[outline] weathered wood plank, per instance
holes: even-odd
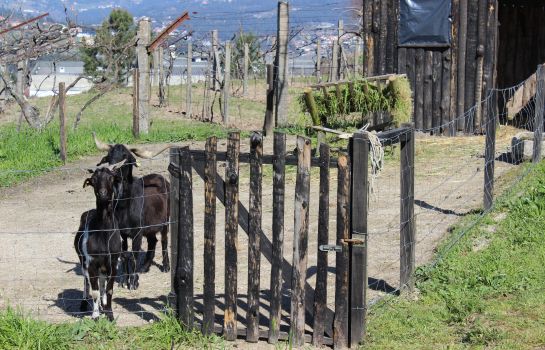
[[[416,88],[415,65],[415,57],[416,49],[412,48],[406,48],[406,73],[409,80],[411,86],[413,102],[414,101],[416,100]],[[413,103],[413,109],[412,113],[413,123],[415,123],[416,104]]]
[[[414,100],[415,106],[415,124],[417,129],[421,130],[425,127],[424,122],[424,49],[418,47],[415,54],[415,96]]]
[[[250,172],[249,214],[248,255],[248,306],[246,318],[247,326],[247,331],[246,340],[249,342],[257,342],[259,337],[259,319],[260,313],[259,309],[260,293],[260,237],[262,217],[262,167],[261,158],[263,150],[262,136],[258,133],[254,133],[251,137],[250,143],[251,147]]]
[[[478,31],[477,22],[479,2],[483,1],[468,1],[467,22],[466,52],[465,85],[464,109],[467,111],[475,105],[475,81],[477,61],[477,51]],[[474,133],[475,114],[471,118],[467,118],[465,122],[465,131],[470,134]]]
[[[459,0],[459,10],[458,41],[457,72],[457,105],[456,114],[459,119],[457,121],[457,131],[464,131],[465,118],[462,118],[465,111],[465,86],[466,54],[467,22],[468,0]]]
[[[237,257],[238,235],[238,206],[239,164],[240,134],[237,132],[230,132],[227,147],[227,158],[225,174],[225,299],[224,322],[224,335],[227,341],[233,341],[236,339],[237,321]]]
[[[433,52],[432,83],[432,122],[433,134],[437,134],[440,133],[441,117],[441,99],[442,77],[442,54],[440,50],[434,50]]]
[[[352,177],[351,186],[351,206],[350,211],[352,226],[351,238],[364,240],[364,244],[352,246],[351,254],[350,287],[350,346],[355,347],[365,339],[366,331],[367,294],[368,276],[367,268],[368,226],[368,190],[367,186],[368,182],[368,166],[369,144],[364,134],[356,133],[352,141],[351,154]]]
[[[451,84],[451,49],[443,50],[442,57],[442,62],[441,89],[441,101],[440,112],[441,122],[442,128],[440,132],[444,135],[448,135],[450,128],[449,121],[450,123],[450,114]]]
[[[379,42],[378,69],[378,74],[385,74],[387,71],[387,50],[388,40],[387,36],[388,30],[388,1],[380,1],[380,16],[379,39],[378,44]]]
[[[310,139],[302,137],[297,137],[297,150],[299,162],[297,172],[295,192],[294,217],[293,263],[292,274],[291,312],[290,313],[291,319],[290,332],[293,336],[292,343],[296,347],[304,345],[305,313],[305,288],[307,265],[309,222],[310,188],[310,172],[311,144]]]
[[[192,184],[192,174],[191,155],[188,146],[180,149],[178,159],[180,172],[178,180],[179,182],[179,204],[178,247],[176,273],[176,279],[177,313],[179,321],[188,329],[193,329],[194,313],[193,297],[194,293],[193,284],[193,276],[194,256],[193,247],[194,243],[193,234],[193,207]]]
[[[400,170],[400,290],[405,290],[412,292],[414,288],[414,282],[416,237],[414,215],[414,155],[415,149],[414,130],[411,128],[401,139],[400,155],[401,159]]]
[[[328,252],[318,250],[317,257],[316,287],[314,297],[314,312],[313,335],[312,342],[314,346],[322,346],[324,338],[324,331],[325,311],[327,307],[327,284]],[[317,241],[318,247],[321,245],[327,245],[329,241],[329,204],[330,174],[329,170],[330,150],[328,144],[320,144],[320,175],[318,231],[318,237]]]
[[[432,102],[433,100],[433,83],[432,79],[433,63],[433,51],[427,50],[424,55],[424,95],[423,110],[424,128],[428,131],[432,128],[433,108]]]
[[[206,259],[204,266],[203,316],[203,324],[202,328],[203,334],[208,335],[212,333],[214,329],[215,307],[215,258],[216,236],[216,187],[217,165],[216,161],[217,143],[217,138],[213,136],[207,139],[205,149],[206,160],[204,172],[205,176],[204,184],[205,194],[204,239],[204,255]]]
[[[451,66],[450,75],[450,98],[449,125],[448,132],[449,136],[455,136],[457,131],[457,122],[456,117],[458,116],[457,111],[457,87],[458,69],[457,65],[458,59],[458,43],[459,41],[458,36],[459,14],[459,0],[452,0],[451,9],[452,26],[451,27],[451,61],[450,68]]]
[[[397,74],[407,73],[407,48],[403,47],[398,49],[397,69]]]
[[[342,246],[342,252],[336,253],[335,305],[334,332],[334,348],[348,348],[349,335],[348,330],[349,308],[349,247],[343,240],[350,238],[350,172],[347,155],[340,155],[338,158],[338,175],[337,198],[337,240],[336,244]]]
[[[273,223],[272,232],[273,230],[272,241],[271,278],[271,305],[269,329],[268,339],[269,343],[276,343],[279,338],[279,331],[280,327],[282,298],[281,292],[282,286],[282,268],[283,252],[284,230],[284,206],[285,184],[285,168],[286,136],[282,133],[274,133],[274,150],[275,158],[273,164]]]

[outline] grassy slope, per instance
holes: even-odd
[[[542,231],[545,224],[545,163],[541,163],[508,195],[501,199],[494,212],[484,218],[480,224],[471,230],[449,251],[444,250],[443,258],[435,268],[423,267],[418,270],[417,284],[420,294],[416,302],[401,298],[394,298],[372,307],[368,333],[368,348],[442,348],[489,347],[509,349],[514,348],[530,349],[545,346],[545,292],[545,236]],[[466,229],[476,218],[472,216],[458,226],[451,237]]]

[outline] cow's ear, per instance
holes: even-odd
[[[83,184],[83,188],[87,187],[88,186],[92,186],[92,182],[91,178],[87,178],[87,180],[86,178]]]
[[[87,169],[87,171],[91,174],[95,173],[94,172],[94,170],[92,169]]]

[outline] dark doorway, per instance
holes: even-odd
[[[505,88],[513,86],[523,81],[535,72],[538,64],[545,63],[545,4],[543,1],[531,0],[499,0],[498,4],[499,6],[498,16],[499,24],[499,42],[497,68],[497,86],[500,88]]]

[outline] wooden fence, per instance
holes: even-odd
[[[271,343],[289,339],[294,346],[302,346],[306,341],[316,346],[332,345],[336,348],[344,348],[357,345],[363,340],[365,333],[367,275],[367,211],[369,142],[365,134],[356,133],[350,141],[349,153],[331,157],[329,146],[320,144],[320,158],[312,158],[310,138],[297,137],[296,155],[286,155],[286,136],[281,133],[274,133],[274,155],[264,155],[262,135],[255,133],[250,138],[250,153],[240,153],[240,134],[234,132],[229,134],[226,152],[217,152],[217,140],[214,136],[207,140],[205,150],[192,150],[187,147],[171,149],[169,168],[173,192],[171,196],[171,214],[172,260],[175,264],[172,270],[172,283],[176,298],[176,313],[181,323],[189,329],[198,328],[203,334],[220,333],[230,342],[241,336],[251,343],[265,338]],[[414,145],[412,128],[404,127],[383,135],[383,142],[388,145],[393,139],[401,140],[404,155],[401,175],[402,194],[401,239],[402,243],[401,256],[401,285],[409,285],[414,269],[413,171]],[[193,169],[204,181],[205,202],[204,221],[204,252],[203,308],[199,315],[195,314],[194,270]],[[297,167],[295,191],[292,265],[283,257],[284,231],[285,168],[289,164]],[[243,318],[237,307],[238,226],[248,235],[248,282],[246,314]],[[319,201],[318,246],[309,247],[309,202],[311,190],[310,174],[311,166],[320,168]],[[272,207],[272,241],[262,231],[262,164],[272,164],[273,172]],[[259,327],[263,312],[260,306],[260,270],[262,256],[271,263],[270,290],[270,306],[267,329]],[[330,168],[337,168],[337,219],[336,245],[329,245]],[[225,206],[225,262],[215,262],[216,242],[216,198]],[[239,163],[250,163],[249,210],[239,200]],[[336,252],[334,311],[327,307],[327,256]],[[216,301],[219,297],[214,283],[217,264],[224,265],[224,300],[223,315],[216,315]],[[291,283],[289,325],[281,325],[283,282]],[[311,286],[307,280],[308,252],[317,254],[316,286]],[[216,172],[218,162],[225,162],[225,178]]]

